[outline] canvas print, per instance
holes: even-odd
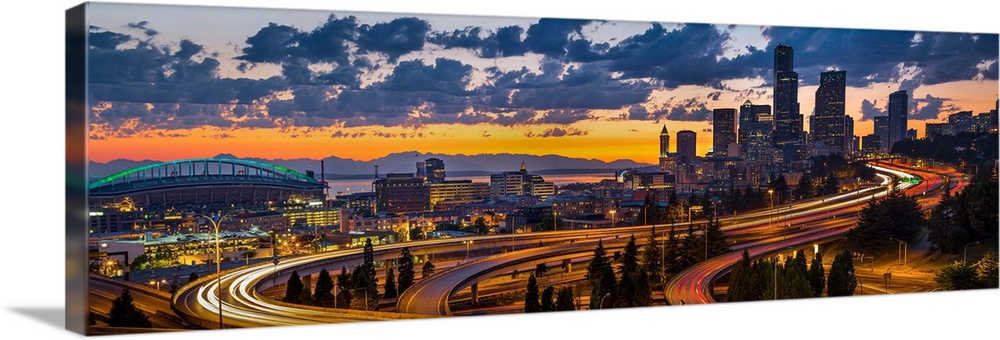
[[[85,143],[67,149],[67,170],[79,164],[80,178],[67,177],[67,192],[81,192],[79,204],[67,207],[67,239],[68,276],[67,292],[85,305],[66,312],[89,335],[259,327],[611,309],[896,294],[998,288],[998,34],[988,33],[733,25],[722,23],[623,22],[599,19],[503,17],[95,3],[86,3],[67,12],[67,67],[79,70],[67,79],[68,123],[67,135]]]

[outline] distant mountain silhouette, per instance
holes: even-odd
[[[431,158],[438,158],[444,161],[447,174],[462,173],[494,173],[519,170],[523,161],[529,173],[560,173],[587,172],[584,170],[615,170],[651,166],[629,160],[617,160],[610,162],[593,159],[572,158],[558,155],[547,155],[539,156],[523,154],[505,154],[449,155],[411,151],[390,154],[370,161],[361,161],[331,156],[324,159],[326,176],[337,177],[353,177],[363,175],[370,175],[374,173],[374,166],[379,165],[379,174],[394,173],[415,173],[416,163]],[[89,173],[91,180],[104,177],[118,172],[145,165],[160,162],[152,160],[124,160],[120,159],[106,163],[90,162]],[[320,169],[320,161],[306,158],[286,159],[244,158],[251,160],[280,165],[301,172],[313,170],[319,178]],[[220,154],[212,158],[239,158],[231,154]]]

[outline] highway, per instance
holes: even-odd
[[[864,206],[859,198],[853,205],[848,202],[832,204],[830,208],[813,208],[793,215],[802,219],[802,223],[814,222],[808,227],[780,241],[752,243],[737,247],[731,252],[699,263],[681,272],[665,285],[664,293],[670,305],[709,303],[715,302],[712,291],[714,281],[729,272],[742,255],[743,248],[747,250],[751,258],[758,258],[814,244],[845,237],[848,231],[856,224],[858,213]],[[928,209],[938,202],[945,183],[957,183],[953,190],[962,190],[969,183],[961,179],[961,174],[954,171],[940,170],[933,172],[885,163],[876,163],[873,167],[880,172],[893,174],[905,178],[916,175],[924,181],[918,186],[903,181],[896,187],[910,195],[918,195],[918,202],[922,209]],[[885,196],[888,191],[870,192],[872,199]],[[838,218],[829,219],[828,214],[836,214]],[[883,185],[887,184],[884,177]]]
[[[283,258],[277,265],[267,264],[252,265],[223,272],[221,289],[225,292],[222,303],[225,327],[250,327],[410,318],[422,315],[449,315],[447,300],[453,293],[493,274],[512,271],[511,265],[528,265],[532,261],[550,261],[555,258],[590,256],[598,238],[618,238],[618,245],[606,244],[607,249],[623,246],[629,235],[646,236],[653,226],[497,235],[462,238],[427,240],[375,246],[376,261],[396,259],[402,247],[407,247],[416,256],[438,253],[459,253],[468,250],[481,256],[485,253],[491,257],[448,269],[442,268],[426,282],[419,282],[401,296],[396,309],[405,313],[365,312],[285,304],[258,293],[285,282],[293,270],[304,276],[313,274],[326,267],[334,276],[343,265],[350,269],[361,262],[361,248]],[[854,222],[854,217],[865,201],[883,196],[889,179],[884,173],[892,173],[901,177],[909,177],[898,168],[879,167],[882,185],[821,199],[814,199],[740,215],[737,223],[724,226],[723,231],[731,237],[756,245],[770,244],[770,246],[753,248],[753,254],[765,254],[769,248],[780,249],[794,245],[811,243],[820,239],[842,237]],[[205,328],[218,328],[219,287],[213,274],[182,287],[173,299],[173,308],[185,321]],[[719,262],[709,261],[691,268],[692,274],[699,267],[712,263],[721,270],[710,272],[716,276],[704,276],[686,287],[704,287],[728,269],[722,262],[735,263],[721,258]],[[505,247],[522,250],[503,253],[500,249]],[[676,223],[679,233],[688,223]],[[928,177],[928,187],[936,188],[932,178]],[[905,189],[913,185],[904,181],[899,188]],[[679,303],[682,298],[674,298],[670,303]],[[467,248],[465,240],[475,240]],[[697,225],[705,221],[692,221]]]

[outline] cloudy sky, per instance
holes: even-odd
[[[872,132],[872,116],[884,114],[889,93],[902,89],[911,93],[910,126],[923,135],[924,121],[938,121],[957,111],[985,112],[995,107],[998,85],[998,35],[974,34],[552,19],[382,14],[354,12],[204,8],[90,3],[90,160],[104,162],[120,158],[166,160],[230,153],[240,157],[288,158],[337,156],[365,160],[403,151],[461,154],[498,153],[558,154],[603,160],[630,159],[654,164],[658,153],[658,133],[664,124],[672,132],[689,129],[699,133],[699,154],[710,149],[712,108],[736,108],[745,101],[771,105],[773,47],[780,43],[793,46],[800,83],[799,98],[803,115],[811,115],[820,72],[835,69],[848,72],[847,113],[855,117],[858,136]]]

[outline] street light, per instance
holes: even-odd
[[[899,247],[902,247],[903,250],[902,255],[903,265],[905,268],[906,264],[906,257],[908,249],[908,245],[906,241],[902,241],[894,238],[889,239],[895,241],[899,242],[897,252],[898,250],[897,263],[899,263]]]
[[[967,263],[967,249],[969,245],[975,244],[979,244],[979,241],[974,241],[976,242],[972,242],[966,245],[964,250],[963,263]]]
[[[200,216],[205,218],[212,223],[215,231],[216,245],[217,283],[219,294],[218,298],[219,300],[219,328],[222,329],[223,325],[222,297],[223,291],[221,281],[221,246],[219,234],[219,224],[222,220],[228,218],[235,213],[229,213],[220,217],[218,221],[207,215],[201,214],[197,214],[194,216]]]
[[[612,220],[612,227],[615,227],[616,225],[615,220],[615,216],[616,210],[610,210],[609,213],[611,214]]]
[[[772,226],[771,227],[773,216],[774,205],[773,196],[773,189],[768,189],[768,193],[769,201],[770,205],[769,220],[768,228],[770,229]]]
[[[470,258],[469,257],[469,248],[470,246],[473,242],[473,240],[466,240],[462,243],[465,244],[467,249],[466,259]]]
[[[599,309],[603,309],[603,303],[605,299],[611,295],[611,293],[606,293],[602,298],[599,304]]]
[[[165,279],[156,280],[155,278],[151,278],[149,282],[149,283],[151,286],[155,284],[157,290],[160,290],[160,287],[161,283],[164,284],[168,281],[164,278]]]

